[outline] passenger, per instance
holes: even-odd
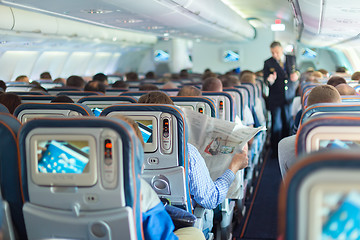
[[[279,143],[278,151],[279,153],[279,164],[281,173],[283,178],[290,167],[295,164],[297,160],[295,156],[295,147],[296,135],[292,135],[283,139]],[[323,103],[341,103],[341,97],[339,93],[336,88],[330,85],[321,85],[312,89],[309,95],[308,100],[308,107],[314,104]]]
[[[4,92],[6,93],[0,93],[0,103],[7,107],[7,108],[11,114],[13,114],[16,107],[20,105],[21,103],[21,98],[17,95],[13,93],[8,93]]]
[[[104,83],[100,81],[98,81],[94,80],[89,82],[85,85],[84,90],[85,91],[91,91],[100,92],[105,94],[106,90],[106,87]]]
[[[179,86],[177,84],[171,81],[169,81],[165,83],[161,88],[162,89],[175,89]]]
[[[152,84],[143,84],[139,86],[139,91],[152,91],[159,90],[159,89],[156,85]]]
[[[353,73],[351,77],[351,80],[359,81],[360,79],[360,71],[357,71]]]
[[[245,168],[248,164],[247,147],[240,153],[234,155],[231,162],[228,167],[228,170],[225,171],[222,176],[218,178],[215,182],[210,178],[209,172],[206,166],[205,161],[197,149],[192,144],[188,143],[189,161],[189,177],[190,193],[196,203],[207,209],[214,209],[225,199],[229,188],[235,177],[238,170]],[[163,92],[149,92],[139,98],[138,103],[168,104],[174,105],[171,99]]]
[[[169,215],[165,209],[164,206],[155,192],[147,182],[141,179],[141,204],[143,227],[145,238],[149,240],[154,239],[162,239],[166,240],[177,239],[177,236],[180,240],[183,239],[187,239],[187,237],[191,237],[191,239],[205,239],[203,234],[201,230],[193,227],[189,227],[181,228],[173,232],[175,227]],[[122,115],[118,114],[113,116],[126,122],[133,127],[134,130],[143,147],[144,147],[144,143],[143,139],[142,134],[137,124],[134,120]]]
[[[190,77],[187,69],[182,69],[179,74],[180,81],[182,79],[186,80],[190,79]]]
[[[146,73],[145,76],[146,79],[156,79],[155,73],[152,71],[150,71]]]
[[[253,72],[249,70],[244,70],[240,72],[239,78],[241,79],[241,77],[245,74],[253,74]]]
[[[340,95],[358,95],[355,89],[348,85],[348,84],[342,83],[344,84],[340,84],[336,86],[336,88],[338,91]]]
[[[15,80],[15,82],[20,82],[29,83],[29,78],[25,75],[22,75],[18,76]]]
[[[217,78],[218,76],[217,74],[212,72],[208,69],[206,70],[205,71],[201,78],[202,78],[202,81],[206,80],[208,78]]]
[[[116,82],[112,84],[112,88],[118,88],[127,89],[129,88],[129,84],[122,80],[117,80]]]
[[[52,77],[50,73],[48,72],[44,72],[40,74],[40,80],[52,80]]]
[[[58,96],[50,101],[52,103],[74,103],[74,102],[69,96],[63,95],[59,95],[61,96]]]
[[[84,88],[85,84],[85,82],[83,78],[79,76],[73,75],[69,77],[68,77],[66,81],[66,86],[68,87],[72,87],[81,89]]]
[[[7,87],[5,82],[2,80],[0,80],[0,91],[5,92]]]
[[[345,79],[343,77],[339,76],[332,76],[332,78],[331,76],[327,82],[327,85],[330,85],[335,87],[340,84],[345,83],[345,84],[347,83]]]
[[[187,85],[187,86],[182,87],[179,91],[177,95],[178,96],[200,96],[202,95],[201,90],[193,86],[191,86]]]
[[[40,85],[39,86],[35,86],[33,87],[28,91],[33,92],[39,92],[47,94],[46,93],[48,92],[45,88]],[[33,80],[32,84],[34,82]]]
[[[238,77],[233,75],[226,75],[224,76],[223,76],[221,80],[222,80],[223,87],[230,87],[239,86],[241,85],[240,81]]]
[[[215,91],[222,92],[223,90],[223,86],[221,80],[216,77],[210,77],[206,79],[205,79],[202,85],[202,91]]]
[[[127,81],[139,81],[138,74],[135,72],[129,72],[125,74],[126,80]]]
[[[323,74],[319,71],[314,71],[313,73],[312,71],[312,76],[316,77],[315,78],[315,79],[319,79],[323,78]]]
[[[322,76],[326,78],[329,77],[329,72],[325,69],[319,69],[317,70],[323,74],[324,75]]]
[[[108,86],[108,78],[105,74],[101,73],[99,73],[95,74],[92,78],[92,81],[98,81],[102,83],[106,86]]]
[[[254,85],[256,84],[256,75],[252,72],[250,73],[246,73],[242,75],[241,74],[240,81],[242,83],[250,83]]]
[[[63,85],[64,87],[66,84],[66,80],[63,78],[57,78],[53,80],[53,83],[59,83]]]

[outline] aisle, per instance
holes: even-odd
[[[277,235],[277,225],[278,193],[281,180],[281,176],[278,164],[278,159],[274,158],[270,158],[270,152],[268,152],[266,156],[258,178],[254,185],[254,191],[252,195],[246,203],[247,212],[246,212],[245,216],[238,225],[234,227],[233,235],[235,239],[242,239],[246,240],[255,239],[276,239]]]

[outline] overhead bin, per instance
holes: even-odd
[[[314,46],[324,47],[325,46],[333,46],[346,41],[352,41],[360,32],[359,28],[360,16],[359,2],[352,0],[295,0],[290,0],[291,3],[295,12],[295,16],[298,20],[298,22],[303,22],[303,29],[299,39],[302,43]]]
[[[0,25],[0,30],[7,30],[15,32],[42,34],[50,36],[81,38],[91,40],[96,40],[115,42],[116,40],[139,44],[139,43],[146,44],[153,44],[157,41],[157,37],[147,34],[98,26],[87,23],[66,19],[49,15],[6,6],[0,4],[0,14],[1,18]]]
[[[75,5],[73,1],[65,0],[55,4],[51,1],[0,0],[4,4],[28,9],[32,11],[40,11],[70,19],[74,19],[102,26],[106,26],[131,30],[136,30],[149,33],[153,35],[162,35],[165,31],[175,37],[190,38],[198,38],[206,40],[229,42],[251,40],[256,36],[255,30],[247,21],[221,1],[217,0],[137,0],[136,3],[132,0],[119,0],[115,1],[103,0],[77,0]],[[136,28],[136,24],[124,24],[123,19],[129,19],[131,18],[138,19],[143,22]],[[163,32],[154,30],[159,28],[164,30]]]

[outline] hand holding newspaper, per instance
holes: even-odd
[[[201,114],[189,109],[183,108],[182,109],[185,114],[186,121],[188,126],[188,132],[189,136],[188,141],[197,148],[204,159],[209,170],[211,178],[215,180],[223,174],[228,168],[234,154],[240,152],[250,139],[252,139],[259,131],[266,130],[265,126],[254,128],[245,126],[240,123],[231,122],[210,117],[204,114]],[[241,198],[242,194],[241,186],[243,177],[243,171],[238,171],[235,179],[229,190],[227,197],[230,198]]]

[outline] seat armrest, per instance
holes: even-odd
[[[192,227],[194,226],[197,219],[194,215],[180,208],[174,207],[175,206],[166,205],[165,208],[168,213],[170,216],[175,226],[175,229],[177,229],[185,227]]]

